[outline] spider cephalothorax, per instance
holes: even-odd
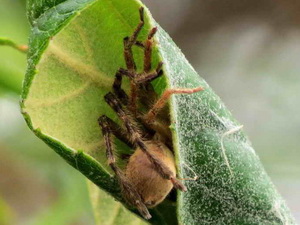
[[[109,165],[115,173],[121,188],[124,199],[131,205],[137,208],[143,217],[147,219],[151,218],[147,208],[153,207],[163,201],[173,187],[182,191],[187,191],[186,187],[176,178],[176,170],[172,146],[172,139],[169,127],[168,113],[161,113],[167,101],[172,94],[186,94],[201,91],[201,87],[193,89],[167,89],[158,100],[152,104],[158,98],[150,82],[162,75],[162,62],[158,63],[156,69],[152,71],[151,59],[153,43],[153,37],[158,29],[155,27],[151,29],[146,40],[142,42],[137,40],[137,38],[144,24],[144,9],[140,7],[140,22],[131,37],[124,37],[124,56],[127,69],[122,68],[117,71],[113,85],[113,92],[107,93],[104,97],[105,100],[116,113],[125,126],[121,127],[103,114],[99,119],[106,146],[106,153]],[[117,166],[110,134],[114,134],[119,139],[135,150],[130,157],[124,171]],[[144,68],[142,73],[137,72],[136,65],[133,57],[132,48],[135,44],[144,50]],[[121,87],[123,75],[129,78],[131,91],[129,97]]]

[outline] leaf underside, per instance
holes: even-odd
[[[33,25],[31,34],[27,73],[23,88],[21,108],[25,118],[30,128],[69,163],[81,172],[95,184],[122,202],[118,185],[106,163],[104,142],[97,121],[98,117],[104,114],[117,121],[116,115],[104,101],[102,96],[110,91],[116,69],[124,67],[123,50],[123,38],[131,34],[139,21],[138,12],[141,3],[135,0],[63,1],[59,4],[54,1],[42,1],[37,6],[33,0],[29,4],[29,17]],[[203,92],[190,95],[178,95],[173,97],[170,106],[174,144],[178,169],[181,177],[200,177],[195,181],[185,181],[189,192],[179,193],[177,201],[178,220],[184,225],[195,224],[295,224],[287,208],[266,174],[249,142],[243,133],[239,123],[235,121],[218,97],[193,69],[167,34],[159,26],[156,38],[158,43],[153,55],[154,67],[161,59],[164,63],[164,76],[153,84],[159,94],[166,88],[188,88],[201,86],[205,88]],[[123,209],[120,204],[109,199],[111,210],[102,208],[98,196],[106,197],[99,189],[91,186],[91,194],[96,212],[103,215],[97,216],[99,224],[105,224],[101,218],[114,217],[112,224],[118,224],[127,219],[126,224],[143,224],[143,221]],[[165,203],[151,211],[153,218],[150,222],[154,224],[177,224],[174,220],[175,210],[173,204]],[[146,10],[146,23],[139,40],[146,38],[147,31],[156,23]],[[138,67],[141,68],[142,60],[142,51],[136,48],[134,52]],[[120,151],[126,147],[121,142],[116,142],[116,146]]]

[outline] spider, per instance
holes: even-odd
[[[176,177],[176,169],[172,147],[172,139],[169,127],[170,122],[166,107],[166,103],[172,94],[187,94],[204,90],[200,87],[192,89],[167,89],[159,99],[150,82],[164,74],[162,70],[163,63],[159,62],[155,70],[152,70],[152,64],[151,60],[152,48],[154,44],[153,37],[157,31],[156,27],[152,28],[149,32],[146,40],[142,42],[137,40],[138,36],[144,25],[144,7],[139,8],[140,21],[132,35],[124,38],[124,56],[127,69],[121,68],[116,72],[114,82],[112,86],[113,91],[106,94],[103,98],[116,113],[124,125],[122,127],[105,115],[100,116],[98,120],[104,139],[106,147],[106,154],[109,165],[115,174],[121,189],[124,200],[130,205],[137,209],[146,220],[152,218],[147,208],[151,208],[161,203],[173,188],[183,191],[187,191],[187,189]],[[134,149],[134,153],[130,156],[124,171],[117,166],[111,136],[112,134],[131,148]],[[138,74],[131,47],[135,45],[142,48],[144,52],[144,59],[143,72]],[[130,82],[130,95],[127,95],[125,91],[121,88],[123,76],[129,78]]]

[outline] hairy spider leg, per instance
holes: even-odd
[[[176,94],[190,94],[201,91],[204,89],[201,87],[197,87],[199,88],[187,89],[171,89],[165,90],[163,94],[162,95],[148,112],[144,117],[144,119],[146,122],[151,124],[152,123],[155,121],[155,118],[159,112],[165,105],[171,96],[171,95]]]
[[[124,105],[129,106],[128,108],[135,116],[137,115],[136,108],[129,104],[129,98],[125,91],[121,88],[122,84],[122,77],[124,76],[128,77],[131,81],[135,83],[135,85],[139,85],[139,87],[137,88],[143,89],[147,91],[147,95],[145,96],[147,100],[150,104],[155,101],[156,97],[156,93],[154,91],[152,85],[148,82],[150,82],[163,74],[162,67],[163,63],[161,62],[160,62],[157,67],[155,71],[149,73],[141,76],[137,76],[132,72],[126,69],[122,68],[121,68],[116,72],[114,81],[113,86],[113,90],[114,92]],[[140,90],[141,91],[135,93],[140,95],[144,92]]]
[[[130,37],[125,37],[124,40],[124,52],[125,62],[128,70],[131,71],[136,71],[136,65],[134,61],[132,49],[132,46],[136,44],[137,38],[144,25],[144,9],[142,6],[139,10],[140,17],[140,21],[133,33]]]
[[[148,87],[150,82],[158,77],[162,75],[162,62],[159,63],[155,71],[151,72],[151,57],[152,55],[153,37],[158,29],[155,27],[150,30],[148,34],[147,40],[143,42],[137,40],[138,36],[144,25],[144,9],[142,6],[139,10],[140,17],[140,21],[133,33],[130,37],[124,37],[124,56],[127,69],[118,70],[121,73],[116,75],[116,81],[123,79],[119,78],[119,74],[128,76],[130,79],[130,94],[129,101],[123,96],[126,96],[122,93],[116,93],[120,99],[124,100],[127,106],[128,101],[128,108],[136,117],[137,113],[137,100],[139,93],[139,89],[142,85],[146,87],[150,91],[154,93],[152,89]],[[137,74],[136,70],[136,66],[133,55],[132,48],[133,45],[136,45],[144,49],[144,70],[142,74]]]
[[[157,31],[157,27],[154,27],[149,31],[147,39],[143,42],[136,42],[137,47],[142,45],[144,52],[144,65],[143,72],[137,76],[136,76],[135,80],[134,80],[138,87],[138,96],[144,94],[144,91],[147,90],[147,95],[146,99],[148,99],[148,102],[152,102],[150,104],[156,99],[156,94],[150,82],[157,78],[163,74],[162,67],[163,63],[161,62],[158,63],[157,68],[153,71],[151,71],[152,67],[152,58],[153,38]]]
[[[144,43],[142,41],[138,41],[138,39],[135,44],[136,46],[141,48],[144,49]]]
[[[178,189],[182,191],[186,191],[187,190],[185,186],[177,179],[174,176],[172,172],[165,164],[161,162],[161,160],[150,153],[145,144],[142,138],[141,132],[136,125],[134,125],[135,121],[131,115],[130,114],[126,109],[123,109],[122,105],[118,99],[113,93],[110,92],[104,96],[105,101],[109,104],[123,122],[131,138],[132,143],[140,148],[147,156],[151,162],[155,167],[156,171],[165,179],[166,179],[170,180],[173,184],[174,188]]]
[[[98,120],[99,124],[104,122],[101,121],[105,121],[105,123],[109,128],[110,130],[114,135],[115,136],[129,147],[131,148],[135,147],[134,146],[130,140],[130,138],[127,134],[126,130],[120,126],[108,117],[106,115],[102,115]]]
[[[129,37],[125,37],[124,40],[124,55],[125,61],[127,68],[130,72],[136,72],[136,65],[134,59],[132,50],[132,46],[135,45],[138,36],[144,25],[144,9],[142,6],[139,10],[140,17],[140,21],[132,35]],[[136,114],[136,103],[138,87],[137,86],[132,80],[130,83],[131,88],[130,101],[129,107],[134,114]]]
[[[141,76],[136,76],[136,74],[129,71],[129,70],[122,68],[119,69],[115,75],[115,79],[113,84],[113,88],[114,92],[122,101],[123,103],[123,100],[126,101],[126,105],[125,103],[126,106],[129,98],[125,92],[125,91],[121,89],[122,81],[122,76],[126,76],[127,77],[133,82],[136,84],[144,84],[150,82],[163,74],[162,67],[163,63],[161,62],[160,62],[157,67],[156,70],[147,74],[145,74]]]
[[[131,74],[128,70],[121,68],[117,71],[113,85],[113,89],[115,94],[121,101],[123,105],[127,106],[128,104],[128,100],[129,98],[126,93],[121,87],[122,83],[122,77],[125,76],[130,77],[128,78],[133,79],[132,72]],[[169,133],[163,126],[158,123],[152,123],[150,127],[145,121],[142,117],[140,122],[149,130],[147,131],[153,132],[157,129],[161,135],[165,138],[167,142],[170,142],[169,137],[168,139]],[[152,87],[148,87],[147,92],[148,95],[144,97],[148,100],[149,96],[148,91],[154,92],[154,90],[149,88],[153,87],[151,86]],[[156,71],[160,71],[157,73],[162,73],[161,69],[162,63],[158,67]],[[111,123],[115,123],[112,120]],[[114,125],[118,126],[117,124]]]
[[[129,100],[129,98],[125,91],[121,88],[122,82],[122,77],[124,74],[125,73],[121,71],[124,69],[120,68],[115,75],[114,83],[113,84],[113,88],[114,92],[123,103],[125,105],[127,105]]]
[[[117,71],[113,85],[113,88],[114,92],[119,99],[120,99],[123,105],[127,106],[128,104],[128,100],[129,98],[125,92],[121,87],[122,83],[122,77],[125,76],[130,77],[128,78],[133,79],[133,75],[128,70],[121,68]],[[160,123],[154,124],[154,123],[149,126],[148,127],[146,123],[145,124],[142,118],[139,122],[140,122],[145,126],[149,133],[150,132],[154,133],[157,129],[160,133],[165,139],[169,147],[171,146],[170,143],[171,142],[169,138],[168,139],[169,133],[162,125],[158,124]],[[151,85],[147,87],[147,93],[150,89],[151,93],[154,92],[154,91]],[[162,73],[161,71],[161,65],[156,70],[160,72],[158,73]],[[147,96],[144,96],[148,99],[150,99],[151,103],[153,102],[149,97],[149,93]],[[111,120],[111,124],[115,124],[115,126],[119,126]],[[124,142],[128,145],[130,145],[125,141],[121,140]]]
[[[151,64],[152,51],[153,41],[153,37],[157,31],[157,27],[153,27],[150,31],[147,39],[144,43],[144,71],[145,73],[149,73],[151,69],[152,65]]]
[[[162,68],[163,62],[160,62],[157,66],[157,67],[154,71],[144,74],[145,73],[139,74],[137,74],[133,72],[130,72],[128,69],[120,68],[117,73],[116,76],[115,80],[118,79],[117,84],[119,88],[121,86],[122,78],[118,77],[117,79],[117,76],[127,76],[130,80],[136,84],[141,84],[145,83],[150,82],[163,74]]]
[[[127,179],[120,168],[116,165],[116,158],[115,160],[113,145],[111,139],[111,133],[113,133],[111,121],[105,116],[101,116],[98,120],[101,127],[106,146],[106,155],[108,159],[108,163],[109,165],[116,175],[118,181],[121,187],[122,192],[125,199],[129,204],[137,208],[138,210],[144,218],[148,219],[152,218],[148,210],[141,197],[137,191],[131,184]]]
[[[163,62],[160,62],[157,66],[156,70],[152,72],[147,72],[149,73],[144,74],[141,76],[136,77],[135,80],[136,83],[139,84],[149,83],[150,82],[157,78],[163,74],[162,68]]]
[[[128,78],[133,79],[132,72],[131,74],[128,70],[121,68],[117,71],[113,85],[113,88],[114,92],[121,101],[123,105],[127,106],[128,104],[128,100],[129,98],[125,91],[121,88],[122,82],[122,77],[125,76],[130,77]],[[169,133],[165,131],[165,129],[161,126],[158,124],[154,125],[153,123],[151,127],[148,126],[147,128],[149,132],[154,132],[156,129],[159,130],[166,139]],[[162,73],[161,70],[161,66],[162,64],[159,65],[157,69],[158,73]],[[153,91],[154,93],[153,87],[152,89],[149,89],[153,86],[148,87],[147,92],[150,90],[152,94]],[[139,121],[142,122],[144,126],[146,125],[143,120]],[[147,99],[149,99],[149,95],[148,94]],[[112,120],[111,123],[114,123]],[[117,124],[114,125],[118,126]]]

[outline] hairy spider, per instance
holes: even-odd
[[[168,113],[163,113],[166,104],[170,96],[174,94],[194,93],[202,90],[201,87],[193,89],[170,89],[165,91],[159,99],[150,82],[163,74],[161,61],[155,70],[151,71],[152,65],[151,59],[153,43],[153,37],[158,29],[155,27],[151,29],[146,40],[142,42],[137,40],[137,38],[144,24],[144,10],[142,6],[139,10],[140,16],[140,21],[132,35],[124,38],[124,56],[127,69],[120,68],[116,73],[113,85],[113,92],[107,93],[104,97],[105,100],[116,113],[123,123],[125,127],[121,127],[105,115],[102,115],[98,120],[102,130],[106,146],[106,155],[108,159],[108,164],[114,172],[121,187],[122,193],[124,198],[128,204],[136,208],[144,218],[148,219],[152,218],[147,208],[151,208],[162,202],[169,193],[173,187],[182,191],[187,191],[186,187],[176,178],[176,169],[172,147],[172,139],[169,124]],[[111,133],[119,139],[135,150],[129,159],[124,172],[117,166],[111,137]],[[133,56],[132,48],[135,44],[144,50],[144,67],[142,73],[138,73]],[[129,97],[121,87],[123,75],[130,79],[130,87],[131,91]],[[151,104],[157,99],[156,104]]]

